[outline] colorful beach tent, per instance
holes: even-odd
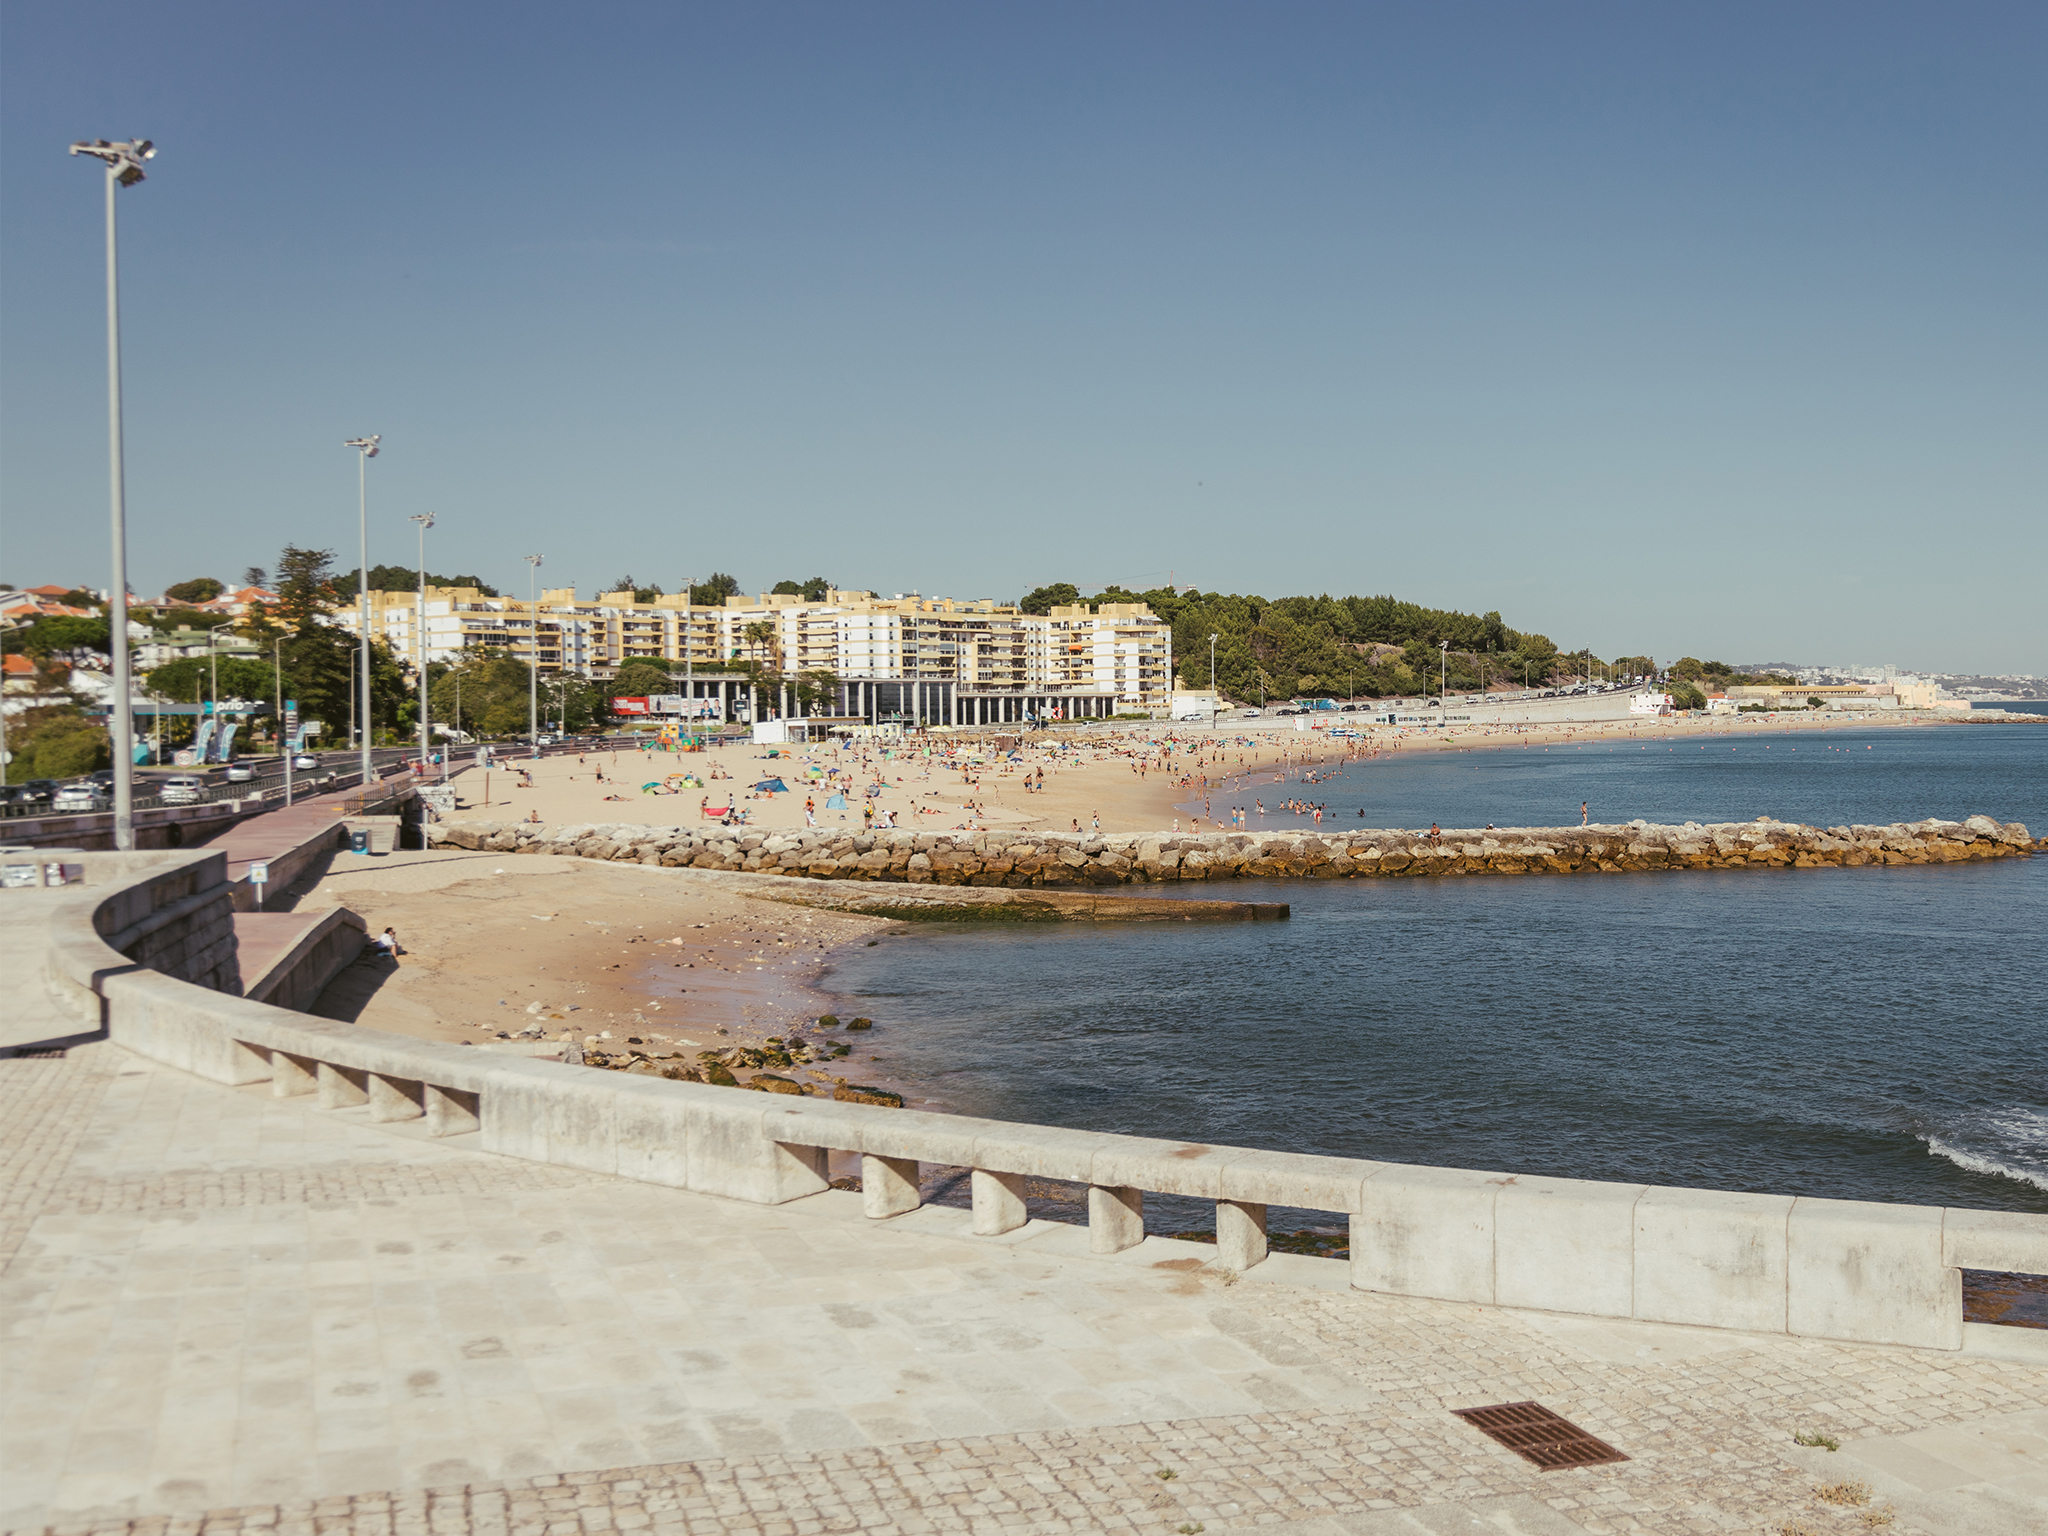
[[[832,809],[843,810],[847,809],[847,804],[843,794],[836,792],[829,796],[826,802],[826,809]]]
[[[757,791],[778,792],[785,793],[789,791],[780,777],[761,780],[752,787]]]

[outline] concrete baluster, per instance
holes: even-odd
[[[477,1093],[439,1087],[426,1083],[424,1105],[427,1128],[430,1135],[440,1138],[480,1130],[479,1097]]]
[[[1029,1219],[1023,1190],[1024,1176],[973,1168],[970,1175],[974,1234],[988,1236],[999,1235],[1024,1226]]]
[[[318,1086],[316,1064],[313,1060],[274,1050],[270,1053],[272,1096],[280,1098],[298,1096],[316,1092]]]
[[[1143,1190],[1131,1187],[1090,1186],[1088,1200],[1090,1251],[1099,1254],[1117,1253],[1138,1245],[1143,1239]]]
[[[368,1098],[365,1071],[341,1067],[321,1061],[317,1066],[317,1106],[322,1109],[340,1109],[365,1103]]]
[[[861,1173],[864,1214],[870,1218],[885,1218],[917,1209],[922,1203],[919,1188],[919,1160],[862,1154]]]
[[[1267,1206],[1263,1203],[1219,1199],[1215,1206],[1218,1261],[1222,1268],[1242,1272],[1262,1262],[1268,1257]]]
[[[371,1073],[367,1085],[371,1121],[387,1122],[418,1118],[424,1115],[423,1086],[420,1082]]]

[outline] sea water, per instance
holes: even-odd
[[[936,1107],[1002,1119],[1361,1158],[1633,1182],[2048,1213],[2048,856],[1955,865],[1797,871],[1237,882],[1149,888],[1161,894],[1291,902],[1287,923],[933,927],[854,951],[830,984],[878,1025],[869,1039],[894,1076],[924,1085]],[[1767,815],[1828,825],[1982,813],[2048,830],[2048,727],[1981,726],[1819,734],[1642,751],[1446,753],[1353,765],[1342,780],[1272,787],[1372,812],[1360,825],[1558,824],[1588,798],[1598,819],[1719,820]]]

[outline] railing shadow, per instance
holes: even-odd
[[[397,971],[399,965],[372,945],[366,945],[359,956],[331,978],[306,1011],[315,1016],[343,1022],[356,1022],[383,986]]]

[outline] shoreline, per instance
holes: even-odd
[[[871,1032],[820,1031],[815,1023],[840,1001],[826,984],[839,951],[906,932],[906,924],[889,918],[794,907],[703,883],[664,879],[667,871],[578,860],[510,860],[499,854],[442,848],[359,859],[340,854],[291,888],[300,910],[343,904],[363,917],[371,933],[395,926],[402,950],[395,967],[366,953],[334,978],[306,1011],[401,1035],[521,1054],[558,1056],[570,1044],[592,1051],[638,1052],[663,1061],[677,1054],[694,1067],[699,1052],[761,1046],[768,1038],[848,1041],[852,1055],[792,1075],[829,1093],[833,1078],[904,1094],[906,1104],[931,1108],[923,1085],[899,1082],[863,1045],[886,1037],[886,1019]]]
[[[1123,835],[1227,830],[1225,822],[1191,813],[1200,796],[1181,780],[1211,773],[1211,806],[1232,781],[1385,755],[1590,745],[1595,743],[1876,729],[1912,730],[1967,722],[1943,719],[1875,720],[1778,716],[1688,717],[1527,725],[1349,726],[1341,714],[1317,717],[1326,729],[1300,730],[1263,721],[1195,728],[1171,721],[1024,734],[992,727],[924,739],[814,747],[735,744],[702,752],[666,753],[631,745],[454,772],[454,824],[716,826],[701,813],[707,804],[745,813],[749,833],[898,831],[924,834]],[[862,809],[871,802],[895,825],[867,827]],[[787,786],[780,794],[753,788],[773,778]],[[1330,738],[1328,727],[1357,729],[1356,737]],[[834,787],[841,789],[845,810],[828,805]]]

